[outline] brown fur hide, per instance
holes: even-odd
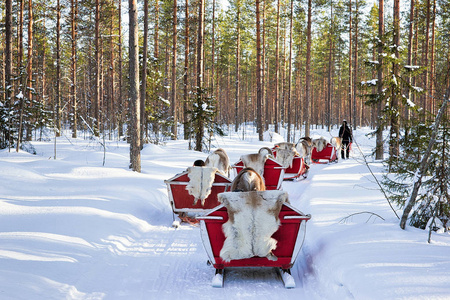
[[[226,176],[229,177],[229,172],[231,168],[228,156],[225,151],[221,148],[219,148],[209,155],[205,161],[205,165],[209,167],[214,167],[218,169],[220,173],[221,173]]]
[[[268,157],[267,155],[259,154],[261,153],[257,153],[255,154],[251,154],[243,155],[241,156],[241,160],[243,163],[245,167],[252,168],[262,176],[263,176],[264,172],[264,166],[266,161]]]
[[[270,191],[254,192],[222,193],[218,195],[218,199],[227,208],[229,220],[222,227],[225,237],[225,241],[220,253],[220,257],[227,262],[232,260],[250,258],[255,256],[262,257],[266,257],[270,260],[275,260],[279,259],[271,252],[277,247],[277,241],[271,237],[278,229],[280,222],[278,217],[283,203],[288,202],[288,196],[287,192],[275,190]]]
[[[231,185],[231,191],[240,191],[244,192],[249,191],[262,191],[267,190],[263,179],[256,171],[251,168],[245,168],[236,176]]]
[[[312,141],[312,147],[316,148],[317,152],[321,152],[327,145],[327,140],[325,138],[321,137],[322,138],[314,139]]]

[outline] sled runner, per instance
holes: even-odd
[[[336,148],[329,143],[328,143],[326,147],[321,151],[320,152],[316,151],[316,148],[312,148],[311,154],[311,158],[312,162],[317,163],[324,163],[337,162],[338,160],[337,154],[336,152]]]
[[[281,189],[282,181],[283,181],[285,169],[284,170],[283,166],[273,159],[268,157],[264,165],[264,171],[263,176],[266,187],[266,190],[277,190]],[[236,175],[245,167],[243,162],[240,160],[231,167],[236,171]]]
[[[303,158],[296,154],[293,159],[292,161],[292,165],[285,169],[284,174],[284,180],[288,180],[303,179],[307,178],[309,166],[306,164]],[[278,148],[272,148],[273,152],[275,158],[276,157],[277,149]]]
[[[286,288],[295,288],[295,280],[289,272],[295,262],[303,243],[306,231],[306,223],[312,216],[304,214],[286,202],[281,204],[278,216],[280,222],[280,226],[276,228],[270,239],[276,240],[276,248],[269,252],[271,254],[265,257],[255,256],[249,258],[237,259],[229,259],[225,252],[229,249],[230,243],[225,240],[234,235],[233,232],[226,237],[230,218],[224,200],[224,203],[202,216],[196,218],[200,220],[201,235],[204,247],[208,255],[209,261],[216,270],[212,283],[212,287],[223,287],[223,276],[226,268],[235,267],[269,267],[278,269],[282,279]],[[265,191],[263,192],[246,192],[249,193],[260,193],[262,198],[270,198],[271,193],[286,193],[282,191]],[[226,193],[219,195],[219,199],[223,200],[223,194],[239,194],[239,192],[234,193]],[[245,250],[238,249],[238,255],[242,254]],[[233,217],[233,221],[237,223],[238,217]],[[233,241],[231,245],[240,244]],[[261,241],[267,241],[267,238],[262,238]],[[253,244],[250,249],[256,249]],[[241,228],[248,228],[248,225]],[[234,216],[235,212],[230,212]],[[265,219],[263,224],[267,224]],[[256,230],[259,230],[259,225]]]
[[[210,194],[204,199],[204,203],[200,200],[196,200],[194,196],[190,194],[187,188],[190,182],[190,179],[188,175],[188,171],[185,171],[167,180],[164,181],[167,186],[169,200],[174,214],[178,214],[182,222],[188,213],[199,214],[203,213],[219,205],[217,195],[228,190],[231,184],[231,180],[225,176],[219,173],[215,173],[211,188]],[[174,227],[176,225],[174,221]]]

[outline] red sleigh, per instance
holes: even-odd
[[[304,214],[287,203],[284,203],[279,214],[281,224],[277,231],[271,237],[278,241],[277,247],[272,253],[278,258],[276,261],[270,260],[265,257],[255,257],[243,259],[233,260],[226,262],[221,259],[220,253],[225,241],[225,236],[222,230],[222,225],[229,220],[227,210],[222,204],[203,216],[197,217],[200,221],[201,234],[203,243],[210,262],[216,270],[215,276],[213,277],[212,284],[213,287],[222,287],[225,268],[232,267],[275,267],[280,273],[286,288],[295,288],[295,282],[290,272],[301,249],[306,232],[306,223],[312,216]]]
[[[337,162],[338,160],[336,149],[334,146],[329,143],[328,143],[326,147],[323,150],[319,152],[313,146],[311,153],[311,158],[312,162],[317,163],[324,163]]]
[[[279,163],[272,158],[268,158],[265,163],[263,176],[266,187],[266,190],[277,190],[281,189],[282,182],[284,177],[285,168]],[[240,160],[232,166],[236,171],[237,175],[244,167],[244,163]]]
[[[186,188],[189,183],[188,171],[185,171],[169,179],[164,181],[167,186],[169,200],[174,214],[186,215],[188,213],[192,213],[196,214],[203,213],[219,205],[217,197],[218,194],[229,190],[232,181],[228,178],[220,173],[216,173],[211,189],[211,193],[206,199],[203,206],[200,200],[194,204],[195,200],[194,196],[190,195]]]
[[[309,166],[305,163],[304,159],[298,155],[295,155],[292,162],[292,166],[289,167],[285,169],[284,176],[284,180],[293,180],[297,179],[301,177],[304,178],[302,179],[307,178]],[[276,157],[276,148],[271,149],[273,150],[274,157]]]

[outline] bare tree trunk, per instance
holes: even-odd
[[[148,53],[148,9],[149,7],[148,0],[144,0],[144,25],[143,48],[142,68],[141,83],[140,97],[141,129],[141,148],[144,144],[144,134],[146,126],[144,125],[147,123],[146,118],[145,108],[146,104],[147,84],[147,67],[148,57],[147,59]]]
[[[5,100],[8,107],[8,112],[9,114],[13,106],[13,101],[11,96],[12,86],[12,13],[12,0],[6,0],[5,3],[5,86]],[[10,131],[5,136],[5,143],[8,139],[8,145],[10,150],[12,143],[12,135]],[[9,130],[11,130],[11,118],[9,118],[8,124]]]
[[[290,7],[290,26],[289,47],[289,58],[288,91],[288,99],[287,108],[288,112],[287,121],[288,125],[287,126],[287,142],[291,142],[291,114],[292,88],[292,72],[293,40],[293,1],[295,0],[291,0]]]
[[[430,85],[429,89],[430,99],[430,110],[434,115],[435,111],[435,103],[436,105],[435,96],[435,86],[434,84],[436,80],[435,75],[436,66],[435,65],[435,42],[436,36],[435,32],[436,26],[436,0],[433,0],[433,6],[431,30],[431,49],[430,70],[430,80],[429,85]]]
[[[100,125],[100,99],[101,95],[100,84],[101,84],[100,79],[101,74],[100,67],[100,31],[99,27],[100,23],[100,5],[99,0],[96,0],[95,5],[95,36],[94,40],[95,46],[95,79],[94,106],[94,125],[93,123],[94,134],[99,137]]]
[[[71,86],[72,108],[72,137],[75,138],[77,137],[77,79],[76,75],[77,63],[77,22],[78,4],[78,0],[71,0],[71,29],[72,45],[71,49],[72,53],[71,62]]]
[[[60,40],[61,30],[60,26],[61,12],[60,0],[57,0],[57,9],[56,42],[56,97],[55,105],[56,115],[56,135],[58,138],[61,134],[61,44]]]
[[[123,83],[122,78],[123,72],[123,68],[122,45],[122,28],[121,21],[122,1],[120,0],[118,2],[118,39],[118,57],[119,55],[118,62],[118,98],[119,120],[118,124],[119,130],[119,137],[123,135],[123,122],[124,118],[125,106],[122,96],[122,87]]]
[[[177,139],[177,130],[178,124],[177,111],[176,88],[176,73],[177,51],[177,0],[172,0],[174,1],[173,6],[173,41],[172,48],[173,46],[172,53],[172,73],[171,96],[171,112],[173,120],[172,129],[172,139]]]
[[[415,0],[410,0],[410,17],[409,21],[408,46],[407,63],[410,67],[412,64],[412,60],[413,38],[413,26],[414,16],[415,4]],[[408,87],[411,83],[411,75],[408,75],[407,80],[406,78],[407,84],[407,99],[411,101],[411,89]],[[406,105],[406,112],[405,110],[406,117],[406,121],[409,125],[410,118],[411,116],[410,111]]]
[[[141,159],[140,152],[141,148],[140,141],[140,112],[139,89],[139,61],[138,38],[137,0],[129,0],[129,46],[130,52],[129,67],[130,89],[130,157],[130,168],[134,171],[141,172]]]
[[[276,40],[275,67],[275,85],[274,90],[275,94],[274,109],[274,114],[275,132],[279,134],[279,89],[278,85],[279,81],[279,42],[280,32],[279,34],[280,28],[280,0],[277,0],[277,21],[276,36]]]
[[[378,57],[377,88],[377,92],[380,97],[383,90],[383,86],[382,82],[383,76],[382,62],[383,58],[384,24],[384,0],[379,0],[379,13],[378,36],[379,40],[378,51]],[[383,126],[381,117],[382,107],[382,102],[380,98],[377,105],[377,120],[376,143],[376,160],[383,160],[384,156],[383,139]]]
[[[445,113],[447,108],[448,103],[450,100],[450,87],[448,87],[446,92],[444,98],[443,102],[437,114],[434,122],[433,129],[427,149],[422,158],[414,183],[413,189],[410,197],[406,205],[401,218],[400,225],[401,229],[405,229],[406,224],[409,214],[414,206],[415,205],[417,196],[422,183],[423,176],[425,176],[428,169],[428,159],[431,154],[431,152],[436,141],[436,137],[439,130],[440,121]]]
[[[399,127],[399,96],[394,92],[391,97],[391,116],[390,141],[389,146],[390,144],[390,157],[394,158],[398,157],[399,153],[399,136],[400,132]],[[400,43],[400,0],[394,0],[394,4],[393,23],[394,31],[393,42],[395,50],[395,57],[399,60],[399,50],[398,50]],[[393,71],[395,78],[398,78],[399,72],[399,68],[398,64],[394,62],[393,65]]]
[[[238,0],[236,6],[237,4],[237,20],[236,24],[237,28],[237,32],[236,53],[236,70],[235,91],[235,132],[239,131],[238,130],[239,125],[238,114],[239,105],[240,91],[240,57],[241,59],[240,52],[241,52],[240,45],[240,32],[241,26],[240,22],[241,22],[240,18],[241,10],[241,4],[239,0]]]
[[[349,72],[348,99],[349,107],[348,105],[349,110],[348,111],[350,118],[350,126],[355,126],[355,115],[354,117],[352,113],[353,87],[353,39],[352,35],[353,27],[352,13],[353,15],[352,8],[352,2],[353,1],[349,0],[349,55],[348,53],[349,61]]]
[[[188,88],[188,83],[189,75],[188,77],[189,65],[189,55],[190,49],[189,40],[190,42],[189,35],[189,0],[185,0],[186,5],[185,10],[185,54],[184,77],[184,88],[183,86],[184,93],[183,114],[184,120],[183,118],[184,126],[184,138],[186,141],[189,137],[188,115],[187,110],[188,112],[189,93]]]
[[[108,105],[109,121],[109,139],[111,140],[112,131],[115,126],[116,122],[115,121],[115,109],[114,111],[115,104],[115,63],[114,65],[115,56],[113,32],[114,30],[113,18],[111,18],[110,25],[110,65],[109,69],[110,73],[110,100]],[[111,0],[112,9],[113,7],[113,1],[115,0]]]
[[[311,31],[312,15],[311,17],[312,11],[312,0],[308,0],[308,4],[307,35],[307,40],[306,63],[306,78],[305,101],[305,136],[310,136],[310,113],[311,95],[311,73],[310,69],[311,61],[311,43],[312,37]]]
[[[197,54],[197,105],[203,105],[203,80],[204,60],[203,56],[204,30],[204,7],[205,3],[204,0],[199,0],[198,26]],[[196,140],[195,151],[202,151],[202,143],[204,131],[204,123],[202,118],[198,118],[196,127],[198,131],[196,134]]]
[[[332,110],[331,112],[332,94],[332,73],[333,67],[332,69],[333,64],[332,60],[333,46],[334,23],[333,16],[333,0],[331,0],[330,17],[330,28],[329,51],[328,72],[328,87],[326,111],[327,113],[327,129],[330,133],[331,129],[331,118]]]
[[[256,83],[257,89],[257,114],[256,119],[258,136],[260,141],[263,141],[262,113],[262,84],[261,79],[262,81],[261,56],[261,37],[260,14],[260,0],[256,0],[256,58],[256,65],[257,63],[256,69],[257,73],[256,75],[257,85]]]
[[[361,125],[361,121],[362,111],[361,112],[358,119],[357,112],[357,103],[356,99],[358,76],[358,46],[359,22],[358,18],[359,10],[359,0],[355,0],[355,14],[354,23],[355,21],[354,28],[355,33],[354,37],[355,41],[354,42],[354,60],[353,83],[353,96],[352,94],[353,101],[352,99],[353,107],[353,127],[356,131],[357,125]],[[356,121],[359,120],[359,122]]]

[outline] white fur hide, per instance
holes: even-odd
[[[311,149],[311,145],[310,147],[309,142],[303,139],[296,145],[296,149],[299,154],[299,156],[303,158],[304,159],[306,163],[310,163]]]
[[[186,189],[190,195],[194,196],[195,199],[193,204],[196,205],[199,199],[203,207],[206,198],[210,195],[213,182],[215,178],[215,173],[218,171],[217,168],[209,167],[200,167],[194,166],[187,168],[188,176],[190,180],[186,188]]]
[[[292,167],[294,157],[297,152],[296,150],[288,149],[281,149],[281,148],[277,150],[276,161],[280,163],[284,168]]]
[[[327,140],[325,138],[321,137],[322,138],[314,139],[312,141],[312,146],[316,148],[317,152],[321,152],[327,145]]]
[[[280,222],[278,217],[282,204],[289,201],[287,192],[276,190],[270,191],[232,192],[222,193],[218,195],[219,201],[222,202],[228,211],[229,219],[222,227],[225,237],[225,241],[220,253],[220,257],[227,262],[231,260],[250,258],[255,256],[266,257],[271,260],[278,260],[272,253],[272,250],[276,249],[277,241],[271,237],[279,228]]]
[[[252,168],[262,176],[263,176],[264,172],[264,166],[266,161],[268,157],[268,155],[261,154],[257,153],[259,154],[251,154],[243,155],[241,156],[241,160],[243,163],[245,167]]]
[[[206,162],[206,166],[210,167],[214,167],[218,169],[219,172],[225,176],[228,176],[228,165],[226,161],[224,161],[220,155],[216,153],[211,153],[207,158]]]

